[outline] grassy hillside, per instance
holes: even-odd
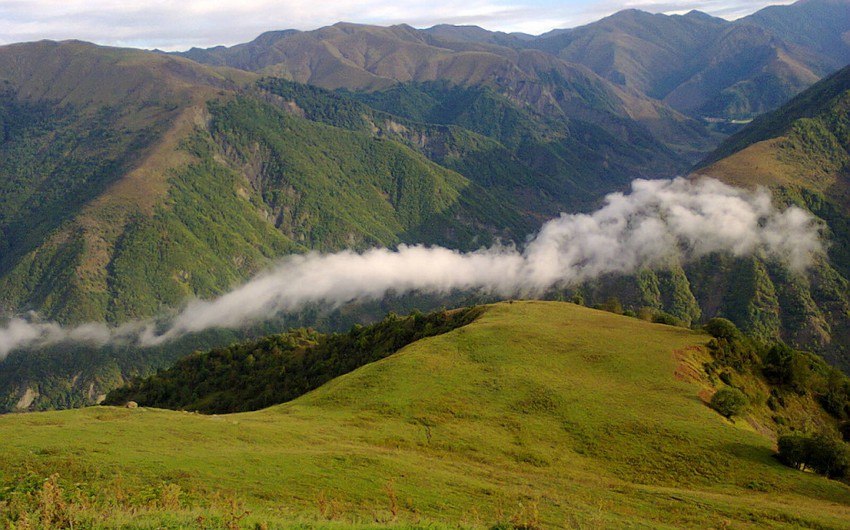
[[[315,527],[458,525],[476,528],[502,524],[508,527],[708,527],[719,523],[737,528],[844,527],[850,514],[850,488],[845,484],[784,467],[773,459],[773,441],[762,434],[757,413],[729,422],[704,404],[713,389],[701,368],[708,359],[704,334],[559,303],[525,302],[492,306],[478,321],[447,334],[417,342],[397,354],[339,378],[291,403],[252,413],[211,416],[147,409],[98,408],[2,417],[0,514],[17,521],[28,508],[30,522],[47,514],[55,521],[74,519],[75,526],[172,527],[281,527],[300,522]]]

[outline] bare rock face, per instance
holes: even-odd
[[[15,406],[16,410],[27,410],[33,403],[39,395],[38,391],[33,389],[32,387],[27,387],[25,391],[18,401]]]

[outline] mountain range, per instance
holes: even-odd
[[[590,283],[560,296],[580,295],[591,305],[616,297],[630,309],[649,307],[691,324],[725,314],[748,332],[814,349],[845,367],[850,336],[846,283],[850,268],[843,249],[848,232],[843,180],[846,176],[846,70],[827,76],[850,60],[848,1],[811,0],[769,8],[733,23],[700,13],[666,16],[628,10],[581,28],[554,31],[537,37],[491,32],[475,27],[439,26],[422,30],[406,26],[380,27],[343,23],[313,31],[273,31],[245,44],[175,54],[104,47],[76,41],[23,43],[0,47],[0,308],[7,317],[35,311],[37,318],[68,324],[106,322],[113,325],[170,312],[188,299],[219,296],[287,254],[419,243],[469,250],[499,242],[521,245],[546,220],[565,211],[591,211],[608,192],[624,190],[635,177],[670,177],[696,171],[738,184],[771,186],[780,200],[803,206],[825,221],[834,245],[810,282],[790,277],[766,261],[717,258],[695,264],[672,263],[660,270]],[[193,349],[235,339],[228,333],[164,351],[13,352],[0,365],[3,409],[49,408],[93,401],[131,375],[147,374]],[[739,123],[776,108],[728,139]],[[826,75],[823,80],[785,106],[779,106]]]
[[[552,31],[536,37],[491,32],[474,26],[437,26],[422,30],[403,25],[386,28],[343,23],[313,31],[278,31],[265,33],[253,41],[228,48],[192,49],[181,55],[206,64],[234,67],[334,89],[377,90],[402,82],[448,79],[459,85],[488,84],[525,103],[547,110],[563,108],[563,99],[549,80],[539,74],[555,71],[574,84],[600,83],[587,72],[587,68],[608,82],[607,88],[628,101],[617,104],[633,118],[646,124],[668,114],[670,108],[695,118],[747,119],[779,105],[826,74],[850,62],[850,40],[847,36],[850,7],[845,0],[810,0],[786,6],[773,6],[732,22],[695,11],[673,17],[629,9],[579,28]]]

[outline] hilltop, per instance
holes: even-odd
[[[57,515],[101,525],[122,524],[126,527],[241,524],[280,527],[302,522],[317,526],[506,525],[514,527],[621,526],[709,526],[721,521],[736,527],[842,527],[850,515],[850,489],[846,484],[784,467],[773,458],[772,431],[759,403],[734,422],[725,419],[704,404],[717,384],[703,372],[708,335],[561,303],[520,302],[492,305],[477,321],[448,333],[418,341],[391,356],[336,379],[289,403],[250,413],[210,416],[150,409],[97,408],[1,417],[4,436],[0,501],[14,509],[48,503]],[[56,487],[87,501],[87,506],[56,503]],[[42,483],[52,472],[60,475],[43,488]]]

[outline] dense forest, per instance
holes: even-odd
[[[390,355],[407,345],[420,339],[446,333],[470,323],[483,313],[481,306],[449,311],[440,311],[424,314],[416,312],[404,318],[391,314],[378,323],[365,326],[355,325],[346,333],[323,334],[311,329],[299,329],[204,352],[196,352],[180,360],[171,368],[111,391],[103,403],[107,405],[122,405],[131,400],[142,406],[213,413],[226,413],[256,410],[291,400],[321,386],[332,379]]]

